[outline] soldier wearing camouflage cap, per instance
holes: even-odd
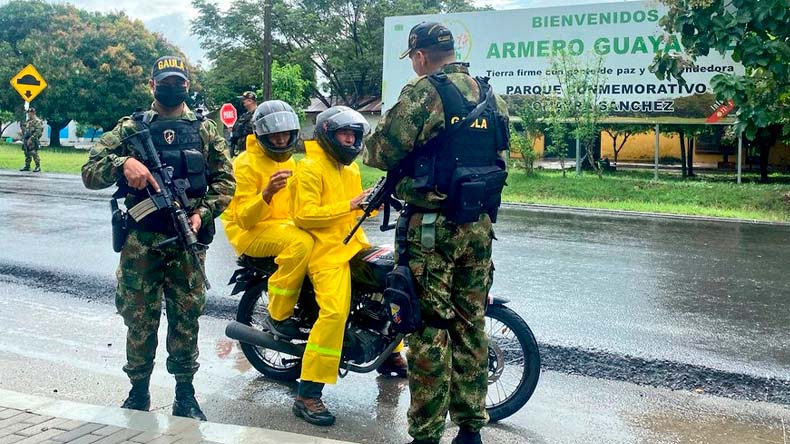
[[[488,349],[484,318],[487,294],[491,284],[493,224],[506,174],[502,152],[508,149],[508,124],[506,103],[492,92],[487,80],[470,76],[467,63],[457,63],[451,30],[438,23],[423,22],[411,29],[407,48],[400,58],[409,57],[417,77],[404,86],[397,101],[382,118],[373,134],[368,138],[363,156],[364,164],[389,171],[402,166],[408,173],[397,185],[397,195],[407,202],[407,209],[399,218],[399,228],[405,235],[406,245],[397,249],[407,256],[419,295],[423,326],[409,337],[408,368],[411,403],[408,413],[409,433],[414,439],[411,444],[438,444],[443,434],[447,412],[460,429],[452,444],[481,444],[480,430],[489,421],[485,407],[488,371]]]
[[[173,179],[188,179],[188,223],[200,243],[208,245],[214,234],[214,221],[228,205],[234,193],[235,181],[225,142],[213,121],[198,117],[184,102],[188,96],[189,76],[185,59],[175,56],[164,56],[154,63],[148,84],[155,98],[150,110],[121,118],[116,127],[102,136],[91,152],[82,172],[83,184],[90,189],[103,189],[117,184],[120,188],[113,197],[124,197],[127,209],[144,202],[160,191],[159,185],[130,143],[124,139],[142,130],[150,131],[152,141],[163,165],[173,168]],[[150,408],[149,381],[153,370],[163,297],[168,321],[166,370],[175,376],[176,383],[175,398],[172,408],[173,415],[207,420],[195,397],[193,378],[198,368],[198,319],[205,305],[204,280],[196,263],[178,242],[163,242],[176,236],[169,214],[154,207],[150,213],[138,219],[128,218],[128,234],[120,252],[116,306],[127,327],[126,353],[127,362],[123,369],[133,385],[122,407],[146,411]],[[205,261],[205,251],[198,253],[201,267]]]
[[[245,151],[247,142],[247,137],[253,135],[252,119],[257,106],[257,95],[252,91],[244,91],[242,95],[237,97],[239,99],[244,111],[234,124],[231,130],[231,135],[229,143],[232,157],[234,157]]]
[[[36,116],[36,108],[30,107],[27,111],[27,119],[22,125],[23,148],[25,155],[25,165],[19,171],[30,171],[31,160],[35,162],[35,167],[33,172],[40,172],[40,158],[38,152],[40,144],[40,138],[43,133],[43,123],[41,119]]]

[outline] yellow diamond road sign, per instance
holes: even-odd
[[[12,86],[22,97],[25,101],[30,102],[47,87],[47,83],[33,65],[29,64],[12,78],[10,82]]]

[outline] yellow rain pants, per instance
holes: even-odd
[[[345,325],[350,307],[351,287],[349,261],[359,251],[370,246],[364,231],[360,228],[348,244],[341,243],[362,212],[350,209],[350,201],[362,192],[361,178],[357,164],[345,166],[334,161],[313,141],[307,141],[305,145],[307,156],[298,164],[295,175],[290,180],[294,224],[311,234],[315,241],[308,267],[309,275],[315,289],[317,302],[320,309],[319,316],[310,333],[302,365],[301,380],[332,384],[336,383],[342,348]]]
[[[290,193],[288,187],[277,192],[268,204],[262,199],[262,193],[274,172],[285,169],[293,171],[296,165],[292,158],[280,163],[274,161],[265,154],[254,135],[248,135],[246,142],[246,151],[234,159],[234,172],[237,184],[236,192],[228,208],[221,217],[229,241],[238,255],[245,254],[252,257],[274,257],[279,269],[268,280],[269,312],[274,320],[284,320],[292,315],[306,271],[313,245],[313,239],[309,234],[295,226],[290,218]]]

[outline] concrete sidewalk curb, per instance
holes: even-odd
[[[649,218],[706,222],[737,223],[744,224],[774,226],[785,226],[790,227],[790,222],[768,221],[707,216],[646,212],[626,210],[597,209],[593,208],[563,206],[557,205],[538,204],[507,202],[503,202],[501,208],[506,210],[517,211],[529,211],[559,213],[576,214],[586,216],[619,217],[636,218]]]
[[[207,442],[221,444],[354,444],[349,442],[260,428],[198,421],[152,412],[143,412],[111,407],[104,407],[31,395],[0,389],[0,409],[4,408],[24,411],[31,414],[115,427],[158,435],[163,435],[173,439],[166,442]]]

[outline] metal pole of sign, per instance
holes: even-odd
[[[271,81],[272,53],[271,17],[272,9],[272,0],[264,0],[264,50],[263,65],[263,98],[265,101],[271,99]]]
[[[580,139],[577,133],[576,142],[576,173],[577,175],[581,175],[581,162],[580,143]]]
[[[655,128],[655,134],[654,153],[655,151],[654,158],[654,180],[658,180],[659,153],[659,125],[660,124],[656,123]]]
[[[739,131],[738,136],[738,141],[737,164],[737,184],[741,184],[742,180],[742,158],[743,154],[742,135],[742,131]]]

